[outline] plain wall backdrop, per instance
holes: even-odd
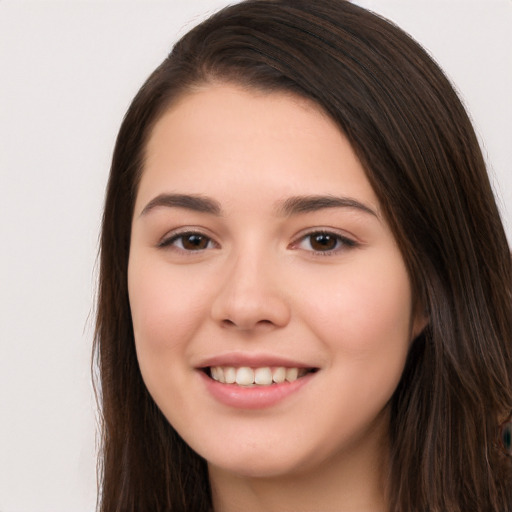
[[[0,512],[93,512],[96,498],[95,459],[95,404],[90,375],[90,356],[94,322],[95,262],[103,196],[115,137],[126,108],[147,75],[164,59],[173,42],[206,15],[229,2],[222,0],[121,1],[83,2],[64,0],[57,2],[0,0],[0,361]],[[358,2],[397,22],[429,50],[454,82],[470,112],[484,149],[511,241],[512,237],[512,33],[512,0],[362,0]]]

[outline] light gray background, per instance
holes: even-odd
[[[90,512],[95,506],[95,406],[90,379],[90,351],[93,328],[92,307],[95,283],[95,263],[102,202],[115,135],[127,106],[144,79],[165,56],[174,40],[208,13],[227,3],[223,0],[61,2],[0,0],[0,333],[0,512]],[[512,116],[512,0],[360,0],[363,4],[396,21],[428,48],[456,84],[474,120],[490,166],[492,178],[512,241],[512,143],[510,127]]]

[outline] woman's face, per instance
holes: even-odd
[[[134,211],[128,276],[129,294],[138,360],[146,386],[160,409],[184,440],[213,467],[248,476],[288,475],[363,450],[369,437],[387,433],[387,404],[400,378],[410,343],[423,327],[423,320],[413,314],[410,282],[399,250],[379,207],[379,203],[352,148],[335,124],[312,103],[290,95],[249,91],[229,85],[215,85],[186,95],[157,122],[147,145],[147,156]]]

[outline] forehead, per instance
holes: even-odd
[[[314,136],[319,130],[323,132],[322,137],[326,136],[325,126],[330,126],[330,135],[338,138],[343,137],[337,126],[318,104],[311,100],[285,91],[271,92],[252,89],[229,83],[204,84],[178,97],[157,121],[150,135],[146,150],[148,158],[158,150],[157,146],[166,138],[167,142],[171,136],[182,141],[186,138],[208,140],[219,144],[222,140],[243,140],[246,144],[250,138],[254,144],[279,140]],[[215,133],[219,137],[214,141]]]
[[[377,209],[377,201],[363,169],[346,138],[333,120],[312,101],[286,93],[269,93],[243,89],[236,86],[223,84],[201,88],[180,98],[156,123],[147,144],[144,167],[139,193],[149,201],[149,195],[164,192],[176,192],[218,194],[262,194],[271,193],[283,196],[310,193],[326,194],[332,193],[362,196]]]

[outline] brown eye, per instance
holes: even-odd
[[[325,255],[334,255],[341,251],[350,249],[358,245],[354,240],[333,232],[323,231],[315,231],[305,235],[301,239],[294,243],[292,247],[296,249],[300,249],[308,252]]]
[[[174,247],[183,251],[200,251],[212,248],[214,245],[213,241],[208,237],[200,233],[191,232],[187,233],[179,233],[163,241],[158,246],[162,248],[167,247]]]
[[[182,247],[187,250],[199,250],[206,249],[210,241],[207,237],[199,234],[190,234],[188,235],[184,235],[181,237],[182,241]]]
[[[339,241],[339,237],[332,234],[326,233],[317,233],[309,235],[311,248],[315,251],[331,251],[337,248]]]

